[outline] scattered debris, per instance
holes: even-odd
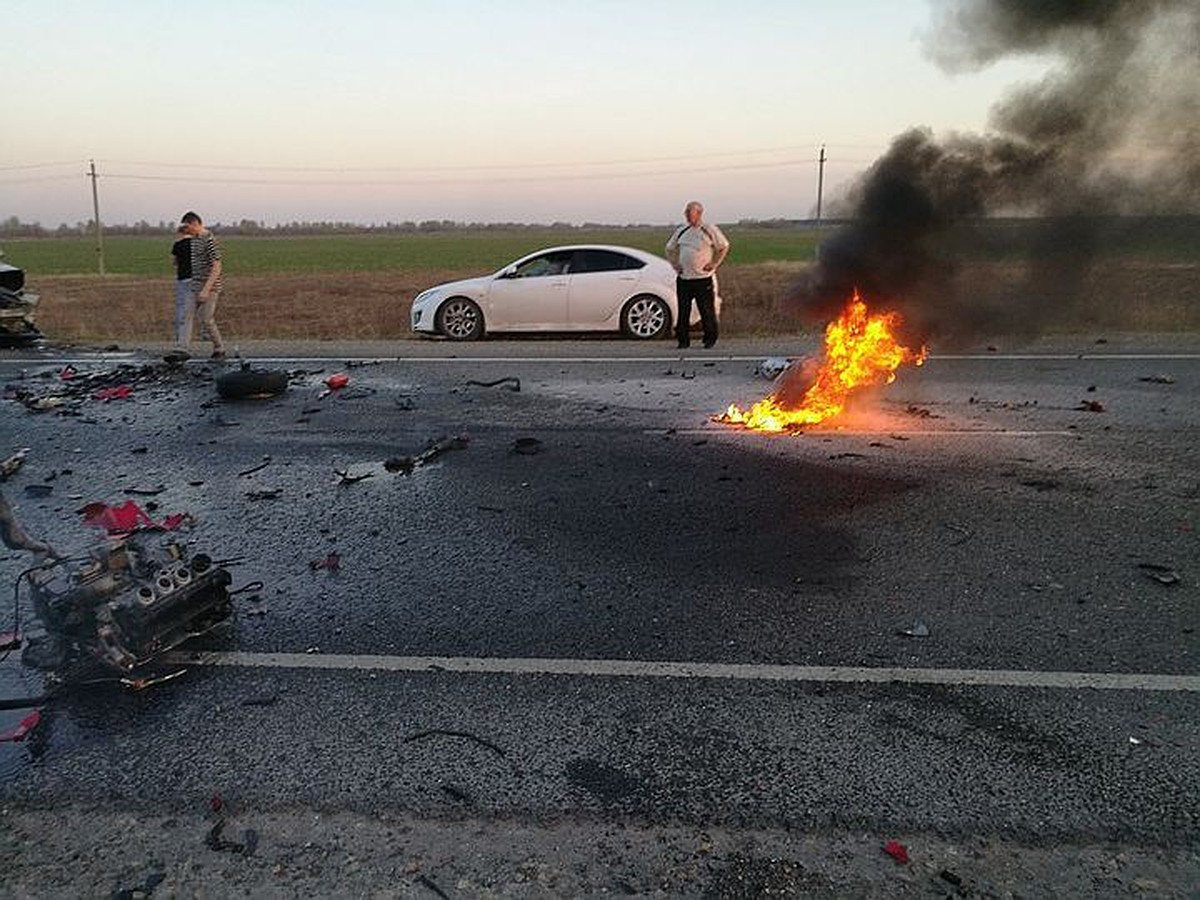
[[[384,461],[384,468],[389,472],[409,475],[416,468],[427,464],[440,455],[453,450],[466,449],[470,439],[465,436],[455,436],[453,437],[444,437],[435,441],[431,441],[425,450],[415,456],[402,456],[392,457]],[[517,451],[514,444],[514,452],[530,452],[528,451]]]
[[[317,399],[321,400],[333,393],[342,389],[350,383],[349,375],[345,373],[336,373],[325,378],[322,383],[326,385],[326,389],[319,393]]]
[[[41,714],[39,710],[34,710],[23,718],[16,727],[9,731],[0,734],[0,743],[11,742],[21,742],[37,728],[41,720]]]
[[[474,742],[492,751],[502,757],[506,756],[506,751],[492,742],[466,731],[438,729],[430,729],[412,734],[403,739],[403,743],[410,743],[436,736],[465,738]]]
[[[1101,413],[1105,412],[1105,407],[1100,401],[1088,400],[1083,400],[1076,408],[1081,411],[1086,411],[1096,413]]]
[[[341,567],[341,554],[336,551],[331,551],[324,559],[312,560],[308,564],[311,571],[325,570],[332,571],[340,571]]]
[[[533,455],[539,453],[542,448],[542,443],[538,438],[532,437],[519,437],[513,443],[511,447],[511,452],[521,455]]]
[[[963,879],[959,875],[948,869],[942,869],[939,873],[940,878],[955,887],[961,887],[963,883]]]
[[[258,841],[257,832],[253,829],[244,829],[241,842],[227,840],[221,837],[226,824],[223,814],[206,835],[205,842],[206,846],[215,851],[226,851],[248,856],[253,855],[257,847]]]
[[[1058,489],[1062,487],[1062,482],[1054,479],[1026,479],[1019,482],[1023,486],[1031,487],[1040,492]]]
[[[0,462],[0,481],[5,481],[13,475],[17,473],[23,465],[30,448],[22,448],[7,458]]]
[[[902,636],[913,637],[928,637],[930,634],[930,630],[927,624],[923,620],[917,619],[909,629],[900,629],[897,633]]]
[[[187,352],[182,350],[171,350],[163,356],[163,361],[170,366],[179,366],[191,359],[191,355]]]
[[[1161,374],[1153,376],[1147,376],[1141,377],[1137,380],[1143,382],[1161,384],[1174,384],[1175,380],[1172,376],[1165,374]]]
[[[792,363],[790,359],[782,357],[772,357],[763,360],[756,368],[756,374],[768,380],[773,380],[785,371],[791,367]]]
[[[278,691],[273,690],[271,691],[250,695],[242,699],[242,706],[248,706],[263,707],[273,705],[276,703],[279,697]]]
[[[155,871],[148,874],[142,882],[132,887],[119,889],[112,894],[113,900],[138,900],[138,898],[149,898],[157,887],[166,879],[165,872]]]
[[[185,524],[191,524],[193,520],[189,514],[179,513],[168,516],[160,522],[156,522],[134,501],[130,500],[119,506],[110,506],[101,502],[89,503],[77,511],[84,517],[84,524],[104,528],[110,535],[127,534],[143,529],[175,531]]]
[[[930,409],[913,405],[908,405],[905,410],[905,413],[910,416],[920,418],[939,418],[935,416]]]
[[[53,491],[53,486],[49,484],[32,484],[24,486],[24,493],[33,497],[45,497],[50,495]]]
[[[1149,578],[1161,584],[1168,586],[1174,585],[1180,583],[1181,579],[1180,574],[1168,566],[1152,563],[1139,563],[1138,568],[1142,570]]]
[[[253,369],[248,362],[243,362],[239,369],[222,374],[216,380],[216,389],[220,397],[227,400],[244,400],[268,398],[281,394],[287,390],[289,382],[288,374],[282,371],[266,369]]]
[[[418,877],[418,882],[443,900],[449,900],[449,896],[432,880],[427,876],[423,874]]]
[[[238,477],[244,477],[253,474],[266,468],[272,461],[272,457],[268,455],[263,457],[263,462],[237,473]]]
[[[374,472],[367,472],[360,474],[352,474],[345,470],[334,470],[339,479],[338,484],[343,486],[353,484],[366,479],[373,477]]]
[[[133,496],[156,496],[168,490],[165,485],[160,484],[152,488],[126,487],[122,493]]]
[[[263,500],[276,499],[282,495],[283,491],[281,488],[276,488],[249,492],[245,495],[248,501],[258,501]]]
[[[97,391],[93,395],[93,399],[102,402],[109,402],[114,400],[127,399],[134,393],[133,387],[128,384],[123,384],[115,386],[103,388]]]
[[[391,457],[383,462],[385,470],[391,473],[398,473],[406,475],[411,474],[415,466],[415,460],[411,457],[406,456],[404,457]]]
[[[504,377],[491,381],[487,381],[469,380],[464,383],[469,386],[490,387],[497,387],[502,386],[506,389],[518,393],[521,389],[520,379],[516,377]]]
[[[841,459],[867,458],[865,454],[851,451],[843,452],[834,454],[830,454],[828,458],[832,460]]]
[[[954,531],[960,535],[957,539],[951,542],[950,546],[956,546],[964,543],[974,535],[970,530],[963,526],[952,523],[943,523],[943,526],[948,529]]]
[[[394,404],[397,409],[404,411],[412,411],[417,407],[413,397],[406,395],[402,395],[396,399]]]
[[[898,865],[908,864],[909,858],[906,847],[898,841],[890,840],[884,844],[883,851],[894,859]]]

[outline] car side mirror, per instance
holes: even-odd
[[[501,272],[499,277],[503,279],[510,279],[516,277],[516,267],[510,267],[505,269]]]

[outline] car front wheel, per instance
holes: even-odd
[[[476,340],[482,337],[484,330],[483,314],[477,304],[466,298],[450,298],[439,307],[436,317],[437,330],[451,340],[460,341]]]
[[[621,316],[621,329],[626,336],[638,339],[649,340],[664,337],[670,326],[670,313],[666,304],[661,298],[651,295],[639,295],[630,300],[623,309]]]

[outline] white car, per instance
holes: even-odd
[[[676,315],[675,271],[665,259],[639,249],[605,245],[579,245],[547,248],[521,258],[490,275],[442,284],[419,293],[411,307],[412,331],[440,335],[460,341],[481,339],[485,333],[510,332],[538,332],[619,331],[634,339],[659,339],[671,334]],[[693,309],[692,323],[698,321],[698,313]]]

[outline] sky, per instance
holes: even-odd
[[[198,0],[194,2],[1,0],[7,47],[0,77],[0,217],[53,226],[92,218],[90,162],[95,161],[102,222],[175,221],[193,208],[208,222],[395,221],[667,223],[680,219],[685,201],[700,198],[711,221],[811,217],[816,209],[819,148],[826,146],[823,201],[827,205],[905,129],[925,125],[938,134],[986,130],[989,109],[1011,86],[1041,77],[1052,60],[1008,59],[977,72],[945,73],[929,57],[934,8],[928,0],[724,0],[555,0],[426,0],[291,0]]]

